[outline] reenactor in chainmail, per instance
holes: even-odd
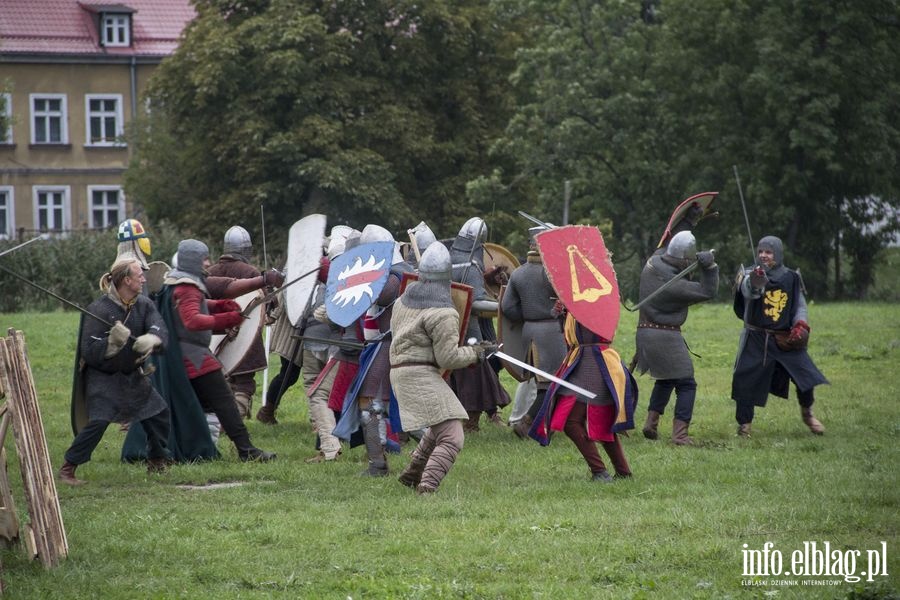
[[[639,292],[641,298],[645,298],[667,283],[696,260],[700,267],[699,282],[684,278],[677,281],[640,307],[636,337],[637,370],[642,374],[649,370],[651,377],[656,380],[650,398],[647,417],[643,430],[644,437],[654,440],[658,438],[658,425],[674,389],[676,397],[671,441],[678,445],[689,445],[693,443],[687,432],[692,418],[697,386],[690,352],[681,332],[681,327],[687,319],[689,306],[715,297],[719,272],[711,251],[696,252],[696,239],[690,231],[681,231],[673,237],[663,253],[654,254],[647,262],[641,274]]]
[[[536,245],[535,236],[548,228],[541,226],[529,229],[530,249],[523,264],[512,272],[500,308],[504,318],[514,322],[522,323],[522,336],[527,362],[547,373],[555,373],[565,357],[567,349],[564,335],[556,310],[557,298]],[[519,438],[526,439],[529,429],[543,402],[544,396],[550,385],[550,381],[532,374],[536,381],[538,394],[526,413],[514,427],[514,431]]]
[[[491,300],[485,289],[484,276],[483,244],[487,236],[487,226],[481,218],[474,217],[467,220],[452,243],[450,250],[452,265],[452,281],[468,285],[473,288],[473,302],[465,339],[475,339],[476,343],[484,341],[482,319],[477,316],[483,312],[496,312],[498,308],[497,301]],[[496,416],[498,409],[510,403],[510,397],[500,383],[498,376],[487,360],[465,368],[451,371],[450,384],[470,417],[464,427],[466,431],[477,431],[481,412]]]

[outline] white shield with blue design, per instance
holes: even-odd
[[[381,293],[388,279],[395,245],[393,242],[372,242],[352,248],[331,262],[325,296],[326,310],[330,321],[343,327],[347,327],[364,315]]]

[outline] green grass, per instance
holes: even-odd
[[[694,353],[699,387],[692,433],[702,447],[678,448],[633,434],[623,442],[636,477],[610,485],[591,483],[585,464],[567,438],[558,434],[549,448],[517,440],[509,429],[482,424],[482,431],[471,436],[436,497],[418,497],[391,477],[375,480],[358,477],[365,461],[362,447],[347,451],[338,463],[307,466],[302,460],[313,453],[313,441],[300,385],[288,390],[275,428],[249,423],[255,444],[280,454],[275,464],[241,464],[226,439],[221,440],[222,461],[177,466],[163,476],[148,477],[142,467],[118,462],[123,434],[111,426],[91,462],[77,471],[90,485],[58,489],[71,552],[58,568],[49,571],[24,559],[19,547],[0,553],[8,598],[662,598],[842,598],[897,597],[898,545],[898,477],[900,310],[897,305],[828,304],[811,306],[811,355],[832,383],[817,389],[816,413],[828,429],[824,437],[813,437],[801,423],[796,401],[773,398],[757,413],[752,440],[736,439],[733,402],[729,399],[731,369],[741,324],[725,304],[695,307],[684,331]],[[768,540],[787,557],[806,541],[864,551],[888,542],[888,576],[871,583],[802,587],[743,586],[742,545],[759,550]],[[24,330],[54,467],[58,468],[71,439],[69,398],[77,319],[72,313],[4,314],[0,324]],[[28,520],[11,431],[6,442],[17,510],[23,522]],[[622,316],[617,347],[626,362],[632,357],[635,314]],[[637,417],[643,421],[652,381],[646,376],[637,379],[642,392]],[[187,490],[180,485],[240,481],[240,487]],[[390,456],[391,469],[397,474],[408,461],[407,454]],[[660,429],[667,436],[671,426],[671,405]]]

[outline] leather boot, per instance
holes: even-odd
[[[811,407],[801,407],[801,414],[803,422],[807,425],[811,432],[816,435],[824,435],[825,429],[821,422],[814,417],[812,412]]]
[[[614,442],[603,442],[602,444],[606,453],[609,457],[615,472],[615,477],[620,478],[628,478],[632,476],[631,470],[624,453],[619,437],[616,434]]]
[[[654,440],[658,439],[658,426],[661,414],[657,412],[649,409],[646,420],[642,430],[644,437],[648,439]]]
[[[592,473],[592,481],[599,481],[605,483],[614,483],[614,478],[606,470],[603,470]]]
[[[672,443],[676,445],[693,445],[693,439],[688,434],[689,423],[678,419],[673,420],[673,427],[671,439]]]
[[[269,462],[275,460],[277,456],[275,453],[268,452],[252,446],[245,450],[239,450],[239,457],[242,462]]]
[[[426,438],[431,440],[431,444],[420,442],[411,454],[411,461],[398,478],[399,482],[409,487],[416,488],[421,481],[422,475],[426,465],[435,447],[435,438]]]
[[[252,407],[252,399],[250,395],[244,392],[234,392],[235,404],[242,419],[249,419],[252,413],[251,411]]]
[[[61,482],[65,483],[72,486],[79,486],[88,482],[78,479],[75,475],[76,465],[69,462],[65,461],[59,472],[58,476]]]
[[[377,418],[373,416],[363,425],[363,434],[368,460],[368,467],[361,475],[372,477],[383,477],[389,474],[387,461],[383,446],[380,440],[379,427],[379,423]]]
[[[276,425],[278,422],[275,416],[275,407],[271,404],[268,404],[261,406],[256,415],[257,421],[269,425]]]
[[[526,414],[520,421],[513,426],[513,430],[516,436],[521,439],[528,440],[528,434],[533,423],[533,419],[530,415]]]
[[[478,411],[473,412],[467,412],[469,418],[463,426],[464,432],[476,432],[480,430],[479,426],[479,422],[481,413]]]
[[[744,438],[751,438],[751,423],[746,423],[744,424],[740,424],[737,431],[737,436]]]

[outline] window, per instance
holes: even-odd
[[[12,186],[0,186],[0,239],[9,239],[14,235],[15,225],[14,192]]]
[[[33,187],[34,205],[34,229],[44,232],[63,232],[69,228],[69,186],[64,186]]]
[[[0,128],[0,144],[13,144],[12,117],[12,98],[10,93],[2,93],[0,96],[0,116],[6,121],[6,130],[4,131]]]
[[[68,144],[66,94],[30,94],[32,122],[31,144]]]
[[[130,46],[130,15],[126,14],[111,14],[105,13],[101,15],[101,44],[104,46]]]
[[[103,229],[117,226],[124,219],[125,207],[124,195],[120,186],[88,186],[88,204],[89,224],[90,228]]]
[[[85,98],[87,131],[86,144],[94,146],[109,146],[121,144],[118,140],[124,133],[122,108],[123,104],[122,96],[118,94],[94,95],[88,94]]]

